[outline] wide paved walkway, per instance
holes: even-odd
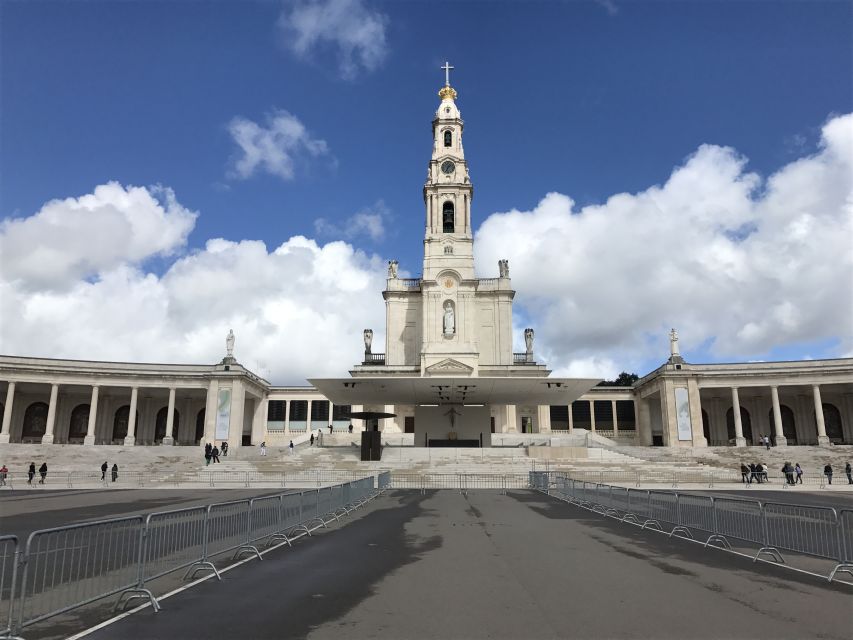
[[[740,558],[620,524],[534,492],[518,491],[505,495],[489,491],[419,493],[396,491],[374,503],[376,507],[345,525],[226,573],[221,583],[210,581],[164,601],[161,614],[143,611],[93,633],[92,638],[129,640],[135,638],[309,638],[313,639],[368,638],[465,638],[750,638],[850,638],[853,627],[853,592],[850,588]]]

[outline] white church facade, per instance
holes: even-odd
[[[552,378],[546,365],[535,360],[533,328],[524,330],[525,352],[513,354],[512,315],[513,292],[508,261],[499,261],[496,277],[480,278],[475,275],[472,216],[473,187],[462,143],[463,123],[448,77],[433,122],[433,148],[424,185],[424,254],[421,278],[398,278],[396,261],[389,263],[385,290],[386,324],[384,352],[374,351],[372,329],[364,330],[364,361],[353,366],[347,379],[310,379],[311,387],[280,387],[254,374],[234,359],[234,335],[229,333],[224,360],[214,365],[143,364],[0,356],[0,442],[38,442],[55,444],[188,445],[227,441],[231,447],[264,443],[283,446],[313,431],[381,430],[384,439],[416,446],[500,446],[526,443],[559,444],[561,437],[591,432],[619,443],[668,447],[741,446],[755,444],[766,434],[779,446],[853,444],[853,359],[727,364],[691,364],[682,359],[674,330],[668,360],[630,387],[597,386],[598,379]],[[350,413],[387,414],[374,420],[352,419]]]

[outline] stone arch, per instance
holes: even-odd
[[[88,403],[78,405],[72,410],[69,422],[68,441],[82,441],[87,434],[90,406]]]
[[[195,443],[200,444],[204,440],[205,432],[205,420],[206,410],[207,409],[203,408],[198,411],[196,418],[195,437]]]
[[[844,443],[843,425],[840,411],[833,403],[823,403],[822,405],[826,434],[830,441],[834,443]]]
[[[114,441],[119,440],[123,441],[126,437],[128,433],[129,423],[129,415],[130,405],[125,405],[117,409],[115,413],[111,440]],[[137,410],[135,424],[139,424],[139,414]]]
[[[798,444],[796,430],[795,417],[793,411],[786,405],[780,403],[780,412],[783,430],[783,434],[786,440],[788,445],[794,445]],[[775,435],[775,424],[772,407],[768,413],[771,430]]]
[[[29,405],[26,410],[24,416],[21,438],[21,442],[34,441],[40,442],[46,431],[48,408],[47,403],[41,402],[34,402]]]
[[[751,424],[751,418],[748,410],[741,406],[740,410],[743,434],[747,444],[753,444],[753,438]],[[736,436],[735,431],[733,407],[729,407],[726,416],[727,430],[729,440],[734,440]]]
[[[711,440],[710,431],[710,422],[708,412],[704,409],[702,409],[702,422],[703,434],[706,440],[709,444]]]
[[[155,433],[154,437],[155,443],[162,442],[166,435],[167,419],[168,407],[164,405],[158,412],[156,416],[155,429]],[[173,425],[172,436],[176,441],[179,428],[179,413],[177,409],[173,409]]]
[[[455,212],[454,203],[450,200],[446,200],[442,206],[442,223],[443,233],[455,233]]]

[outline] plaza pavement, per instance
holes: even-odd
[[[311,638],[473,639],[604,638],[773,638],[850,638],[853,627],[853,592],[850,587],[696,545],[632,528],[532,491],[470,491],[467,496],[455,491],[392,491],[348,522],[295,544],[293,549],[272,551],[261,561],[251,561],[227,573],[220,584],[210,580],[162,601],[162,613],[144,609],[88,635],[96,639],[173,638]]]

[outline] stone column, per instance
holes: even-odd
[[[742,421],[741,418],[739,396],[737,387],[731,387],[732,394],[733,414],[735,430],[736,447],[742,447],[746,446],[746,441],[743,435]]]
[[[59,385],[57,384],[52,384],[51,389],[48,412],[46,424],[46,430],[41,442],[43,444],[53,444],[54,440],[54,432]]]
[[[289,400],[285,400],[285,433],[290,433],[290,423],[291,401]]]
[[[783,426],[781,416],[781,412],[777,386],[771,386],[771,394],[775,439],[776,446],[787,446],[787,441],[784,435]]]
[[[219,382],[217,379],[211,379],[207,391],[205,409],[205,431],[203,441],[199,444],[202,448],[208,443],[213,443],[215,438],[215,431],[218,408]]]
[[[617,411],[617,407],[616,400],[611,400],[612,422],[612,426],[614,433],[614,437],[618,435],[618,426]]]
[[[813,385],[812,388],[813,392],[815,416],[817,430],[818,444],[820,446],[828,446],[830,442],[826,434],[825,424],[819,385]]]
[[[92,388],[87,428],[87,433],[84,439],[84,445],[95,445],[95,431],[98,405],[99,387],[95,384]]]
[[[173,387],[169,388],[168,402],[166,426],[166,432],[162,441],[162,444],[167,446],[174,445],[174,438],[172,434],[174,425],[174,419],[175,401],[176,389]]]
[[[590,429],[593,434],[596,430],[595,413],[595,409],[594,400],[589,400],[590,420]]]
[[[399,429],[393,429],[395,418],[387,418],[383,420],[383,425],[382,432],[392,432],[399,431]],[[385,404],[383,410],[387,413],[395,413],[395,405],[389,405]]]
[[[701,397],[696,378],[690,378],[687,383],[689,408],[691,420],[692,434],[692,445],[695,447],[708,447],[707,439],[704,434],[704,423],[702,414]],[[708,430],[710,436],[710,416],[709,421]]]
[[[572,416],[573,408],[573,403],[568,404],[568,431],[570,435],[573,434],[574,425],[573,422],[573,414]]]
[[[135,446],[136,417],[138,398],[138,387],[132,387],[129,409],[127,434],[124,440],[124,446]]]
[[[10,443],[10,429],[15,390],[16,383],[10,381],[8,384],[3,416],[2,417],[2,428],[0,428],[0,443]]]
[[[242,446],[242,440],[244,419],[245,403],[245,387],[241,381],[235,380],[232,387],[231,416],[228,440],[229,448]]]
[[[252,444],[259,443],[266,440],[267,434],[267,424],[266,420],[267,414],[268,399],[261,399],[259,398],[255,400],[255,410],[253,414],[252,427]]]
[[[537,427],[539,433],[547,433],[551,431],[550,409],[550,405],[539,405],[537,412]]]
[[[328,400],[329,412],[329,424],[335,425],[334,424],[334,406],[332,402]]]
[[[506,405],[506,428],[508,433],[517,433],[518,431],[516,409],[516,405]]]
[[[712,438],[721,441],[727,441],[728,437],[726,425],[724,419],[722,426],[722,436],[721,433],[721,418],[720,420],[721,410],[720,405],[721,399],[716,396],[712,398],[710,419],[710,429]]]
[[[306,429],[306,433],[312,433],[312,400],[308,398],[307,403],[307,408]]]
[[[638,407],[638,415],[636,427],[639,438],[639,444],[643,446],[651,446],[653,441],[652,437],[651,420],[649,401],[646,399],[638,398],[635,403]]]

